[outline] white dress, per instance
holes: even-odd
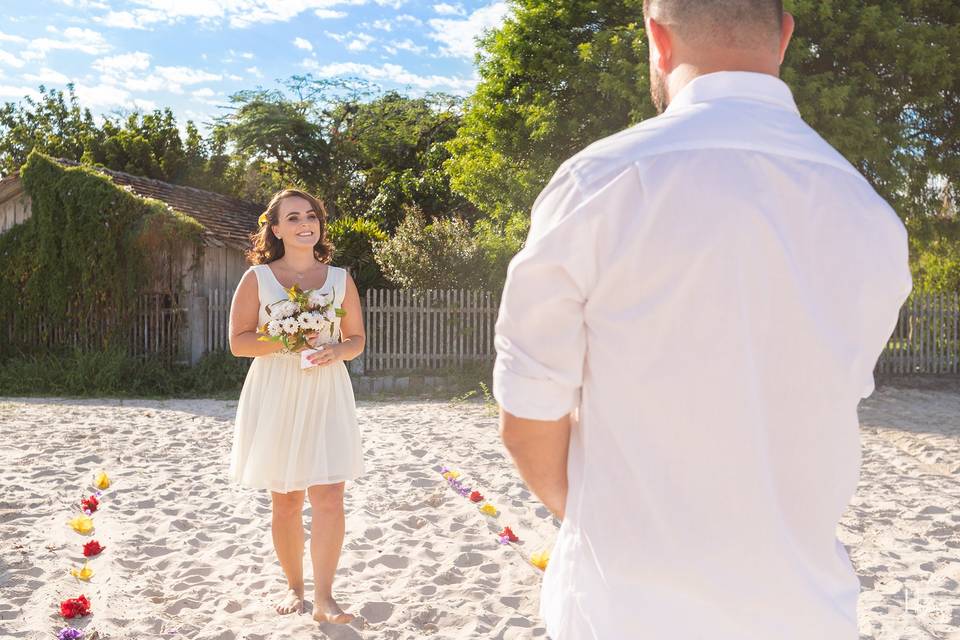
[[[356,418],[355,400],[347,368],[341,360],[331,365],[301,370],[300,355],[276,353],[255,358],[246,377],[237,408],[230,468],[230,479],[243,486],[285,493],[320,484],[332,484],[354,479],[364,472],[361,437]],[[265,305],[287,298],[286,292],[267,265],[250,267],[256,273],[260,305],[259,327],[269,321]],[[326,280],[319,290],[334,293],[335,306],[341,308],[346,289],[347,274],[344,269],[330,266]],[[340,337],[340,321],[338,317],[333,334],[326,342],[337,343]]]

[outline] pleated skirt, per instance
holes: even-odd
[[[354,479],[364,472],[361,434],[357,424],[355,400],[349,374],[343,362],[301,370],[299,355],[272,354],[255,358],[248,372],[238,403],[229,471],[231,480],[242,486],[285,493],[320,484],[332,484]]]

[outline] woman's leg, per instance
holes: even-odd
[[[272,534],[274,546],[283,571],[287,579],[289,590],[276,606],[277,612],[281,614],[302,613],[303,609],[304,584],[303,573],[304,537],[302,514],[305,492],[301,490],[287,493],[272,492]]]
[[[310,486],[307,490],[312,510],[311,533],[311,554],[315,584],[315,618],[319,621],[343,624],[352,620],[354,616],[344,613],[332,596],[332,586],[342,547],[345,528],[343,502],[344,482],[335,484]]]

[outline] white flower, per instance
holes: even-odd
[[[270,305],[269,312],[270,317],[276,319],[285,319],[295,315],[299,311],[299,307],[295,302],[288,300],[279,301]]]
[[[318,290],[314,290],[309,293],[308,302],[311,307],[321,307],[331,303],[333,299],[331,293]]]
[[[267,325],[267,331],[269,335],[275,337],[280,335],[282,331],[281,322],[278,320],[271,320]]]
[[[300,328],[300,325],[296,318],[292,317],[288,317],[280,321],[282,328],[283,332],[290,334],[294,334],[298,332]]]
[[[337,317],[336,315],[336,311],[332,305],[322,310],[322,316],[323,320],[329,323],[334,323]]]

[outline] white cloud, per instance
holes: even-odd
[[[191,95],[197,98],[208,98],[217,94],[211,89],[207,87],[203,87],[205,88],[198,89],[191,92]]]
[[[50,68],[44,67],[37,73],[27,73],[22,76],[24,80],[35,83],[48,85],[53,84],[66,84],[71,81],[67,76]]]
[[[401,50],[410,52],[416,54],[421,54],[427,52],[427,47],[416,45],[411,39],[406,39],[401,41],[394,41],[387,45],[383,45],[385,50],[392,55],[394,55]]]
[[[79,99],[84,106],[96,107],[113,106],[133,106],[134,104],[129,91],[111,84],[103,84],[92,86],[82,84],[78,84],[75,89],[77,95]]]
[[[92,55],[97,55],[107,52],[112,48],[100,33],[86,28],[69,27],[62,32],[62,39],[56,39],[43,37],[31,40],[28,45],[23,57],[31,59],[37,59],[44,58],[49,51],[56,50],[73,50]],[[55,28],[51,31],[56,32]]]
[[[386,82],[401,86],[405,85],[423,91],[430,91],[442,89],[462,95],[470,92],[475,88],[477,81],[476,77],[468,79],[457,76],[444,76],[436,75],[422,76],[411,72],[399,65],[387,63],[378,67],[372,65],[356,63],[336,63],[321,66],[314,58],[308,58],[302,61],[301,65],[320,77],[354,76],[374,81]]]
[[[263,78],[263,73],[255,65],[246,69],[247,73],[257,78]]]
[[[294,39],[293,43],[295,47],[308,51],[312,51],[313,47],[311,43],[307,40],[303,38],[298,37]]]
[[[503,0],[499,0],[491,4],[475,11],[465,19],[433,19],[428,22],[433,30],[430,37],[442,44],[441,54],[445,56],[472,59],[476,52],[476,39],[483,34],[486,30],[498,28],[503,22],[509,11],[507,4]]]
[[[22,68],[26,63],[15,55],[0,49],[0,64],[1,64],[16,68]]]
[[[465,15],[466,12],[462,4],[453,5],[446,3],[440,3],[433,6],[435,12],[440,15],[456,15],[460,16]]]
[[[226,76],[228,80],[235,81],[240,81],[244,79],[240,76],[235,74],[230,74]]]
[[[95,17],[95,21],[107,27],[116,28],[141,30],[148,29],[151,24],[163,21],[164,17],[162,13],[148,10],[136,10],[135,12],[123,11],[111,11],[104,15]]]
[[[379,19],[373,22],[370,26],[374,27],[373,28],[389,32],[392,31],[393,27],[392,23],[388,20]]]
[[[12,42],[17,43],[26,43],[27,39],[21,36],[13,35],[0,32],[0,41]]]
[[[35,100],[40,98],[39,92],[34,88],[27,86],[0,85],[0,98],[5,98],[18,100],[27,97],[33,98]]]
[[[98,59],[92,64],[92,68],[101,74],[101,82],[103,86],[112,86],[128,92],[141,93],[145,92],[166,91],[179,94],[184,92],[184,86],[222,80],[221,75],[190,67],[180,66],[157,66],[151,69],[151,56],[143,52],[133,52]]]
[[[329,37],[337,42],[342,42],[348,38],[351,34],[340,34],[332,32],[325,31],[325,36]]]
[[[346,12],[334,10],[324,9],[319,9],[314,12],[317,18],[322,19],[337,19],[346,17],[348,15]]]
[[[251,60],[255,58],[255,54],[251,52],[242,52],[238,55],[242,58],[247,60]]]
[[[398,24],[401,23],[407,23],[413,26],[423,26],[423,21],[416,17],[408,14],[404,14],[397,16],[393,21]]]
[[[369,47],[376,39],[366,33],[359,33],[347,46],[348,51],[359,52],[367,50]]]

